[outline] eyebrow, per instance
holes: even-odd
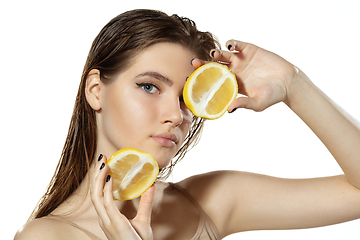
[[[173,81],[157,72],[152,71],[148,71],[137,75],[135,78],[150,77],[154,78],[162,82],[163,82],[168,85],[171,86],[173,85]]]

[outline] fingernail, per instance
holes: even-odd
[[[111,177],[109,174],[106,179],[106,182],[109,182]]]
[[[231,112],[228,113],[232,113],[236,111],[237,109],[238,108],[234,108]]]
[[[101,171],[105,166],[105,163],[102,163],[101,167],[100,168]]]
[[[195,58],[191,59],[191,63],[190,61],[191,65],[193,65],[192,62]]]
[[[211,55],[213,58],[215,54],[215,50],[214,49],[211,53]]]
[[[186,77],[186,81],[187,81],[189,77]]]
[[[230,50],[232,46],[230,43],[228,46],[228,50]]]
[[[103,158],[103,155],[101,153],[98,158],[98,162],[99,161]]]

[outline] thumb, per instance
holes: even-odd
[[[155,192],[155,185],[153,184],[141,197],[137,214],[135,218],[132,220],[137,221],[145,222],[150,224],[151,220],[152,205]]]
[[[260,101],[255,97],[240,97],[236,99],[229,105],[228,112],[232,112],[237,108],[242,108],[251,109],[255,111],[260,111],[264,110],[264,109]]]

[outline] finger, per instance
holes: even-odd
[[[151,220],[151,216],[153,200],[155,192],[155,185],[153,184],[141,197],[137,214],[135,218],[134,217],[134,221],[138,221],[145,222],[150,224]]]
[[[120,213],[114,202],[113,194],[112,192],[113,184],[113,180],[110,175],[107,175],[104,190],[104,205],[107,215],[112,223],[116,224],[120,224],[122,221],[120,220],[124,220],[124,216]]]
[[[231,51],[236,51],[240,52],[244,50],[249,44],[250,43],[242,42],[237,40],[231,39],[233,40],[228,40],[225,45],[228,50]]]
[[[234,52],[223,51],[218,49],[212,49],[210,52],[211,57],[215,60],[226,63],[231,63],[233,59],[234,55]],[[236,40],[230,40],[226,42],[226,46],[229,51],[237,51],[237,52],[236,56],[241,58],[241,54],[238,54],[241,52],[247,47],[251,44],[243,42]]]
[[[200,67],[206,63],[206,62],[200,59],[196,58],[194,58],[193,60],[192,58],[191,65],[196,69]]]
[[[231,61],[231,57],[232,57],[230,52],[224,51],[217,49],[213,49],[210,51],[210,55],[214,60],[225,63],[230,63]]]
[[[106,156],[104,156],[96,163],[95,168],[93,174],[94,176],[92,180],[91,185],[90,192],[92,197],[97,198],[102,197],[102,191],[104,186],[106,173],[105,174],[103,170],[106,166],[106,162],[107,160]]]
[[[110,212],[113,210],[117,210],[116,206],[114,204],[114,200],[112,192],[113,184],[113,180],[110,175],[107,175],[106,180],[106,181],[104,189],[104,205],[107,211]]]
[[[103,193],[105,181],[105,179],[108,173],[109,169],[106,163],[107,160],[105,156],[96,164],[96,168],[94,172],[95,177],[93,179],[90,189],[91,200],[97,213],[99,217],[102,221],[108,221],[108,217],[106,213],[103,201]]]
[[[224,62],[230,62],[229,60],[231,56],[231,53],[226,51],[224,51],[217,49],[214,49],[210,50],[210,55],[212,58],[213,59],[217,61]]]

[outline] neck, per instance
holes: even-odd
[[[57,207],[52,213],[54,215],[61,215],[68,216],[74,219],[81,218],[94,219],[98,220],[98,216],[95,209],[91,199],[90,192],[90,185],[95,173],[94,163],[82,181],[80,185],[70,197]],[[130,201],[119,201],[113,200],[116,206],[120,212],[130,219],[134,218],[138,209],[139,199],[135,199]]]

